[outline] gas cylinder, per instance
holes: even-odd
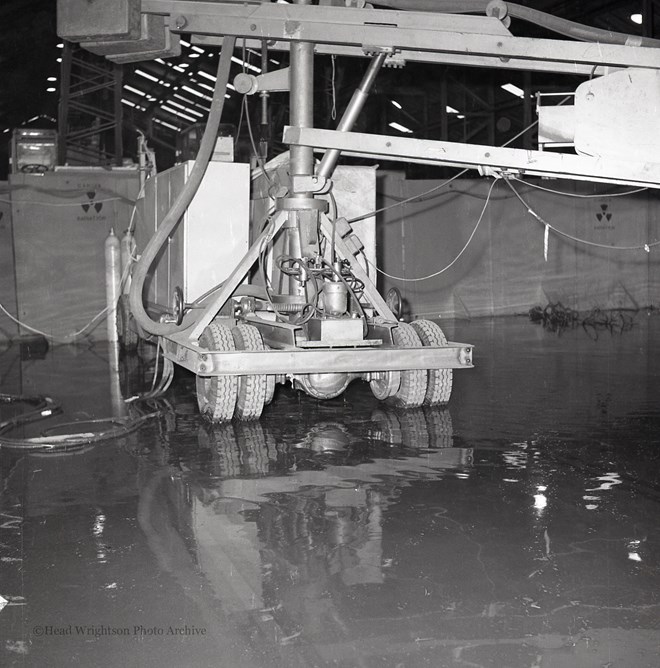
[[[107,312],[107,337],[110,342],[118,342],[118,335],[116,323],[116,309],[120,294],[121,286],[121,272],[120,243],[112,227],[105,241],[105,280]]]

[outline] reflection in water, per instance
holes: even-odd
[[[591,340],[580,330],[567,332],[560,339],[517,319],[467,324],[455,339],[472,341],[481,353],[474,370],[457,376],[450,410],[393,411],[375,401],[367,388],[355,384],[339,399],[321,403],[282,388],[259,422],[213,426],[198,417],[191,376],[181,375],[166,397],[149,407],[162,409],[161,416],[122,438],[66,456],[0,454],[3,485],[0,495],[0,594],[10,601],[0,617],[0,665],[100,665],[261,667],[442,666],[588,668],[610,664],[632,668],[656,668],[660,577],[660,532],[657,521],[660,416],[657,405],[660,318],[616,337]],[[59,350],[20,364],[24,391],[47,391],[63,402],[64,420],[108,417],[115,405],[117,379],[124,397],[150,388],[154,356],[120,359],[119,378],[108,379],[106,352]],[[57,621],[105,626],[141,625],[143,629],[173,626],[208,630],[204,638],[137,637],[119,641],[108,638],[37,638],[30,629]]]
[[[448,409],[437,408],[403,412],[379,408],[373,412],[371,422],[361,422],[358,430],[351,431],[351,425],[329,422],[320,422],[309,426],[305,434],[288,434],[286,440],[276,438],[266,425],[258,422],[215,425],[203,423],[198,427],[198,441],[201,448],[207,449],[211,456],[205,472],[220,480],[217,484],[224,490],[234,489],[237,494],[255,501],[263,500],[263,494],[295,491],[306,485],[346,487],[346,479],[373,482],[380,476],[412,473],[433,475],[438,470],[469,467],[472,462],[472,449],[452,447],[451,417]]]
[[[188,469],[183,476],[167,482],[187,489],[176,493],[177,499],[189,498],[189,505],[179,507],[185,523],[190,522],[192,554],[225,609],[234,612],[259,611],[261,623],[267,623],[278,644],[344,642],[352,638],[351,621],[338,603],[354,588],[383,584],[391,561],[383,557],[383,519],[388,507],[399,499],[403,489],[421,478],[436,479],[446,471],[457,469],[465,473],[472,462],[472,450],[452,447],[452,421],[447,408],[401,412],[379,408],[358,429],[344,423],[322,421],[308,425],[306,433],[288,434],[288,439],[278,438],[260,422],[216,425],[201,423],[198,428],[199,459],[205,462],[202,470]]]
[[[359,427],[324,420],[308,426],[305,434],[298,431],[277,437],[263,422],[214,425],[198,421],[197,465],[181,465],[182,473],[168,476],[154,469],[141,484],[139,521],[162,567],[186,583],[181,554],[172,560],[172,547],[178,541],[186,550],[226,614],[257,616],[260,631],[281,647],[312,643],[348,643],[353,637],[350,616],[340,603],[348,596],[350,600],[366,586],[383,585],[392,560],[383,556],[383,520],[390,505],[398,501],[404,489],[420,479],[436,479],[451,470],[467,473],[472,461],[472,450],[452,447],[452,423],[448,409],[421,410],[404,413],[377,408],[370,421],[361,421]],[[307,646],[305,664],[320,665],[321,658]],[[198,604],[205,609],[209,604],[203,595]],[[168,520],[163,513],[166,507],[171,515]]]

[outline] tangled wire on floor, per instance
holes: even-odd
[[[565,329],[572,329],[581,326],[592,339],[597,339],[599,330],[608,330],[612,333],[620,334],[633,328],[636,310],[616,309],[610,309],[604,310],[596,307],[586,314],[581,313],[574,309],[565,306],[560,302],[550,303],[544,307],[538,306],[532,308],[529,312],[530,321],[541,325],[547,330],[561,334]]]

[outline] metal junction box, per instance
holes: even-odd
[[[145,296],[149,305],[167,309],[171,306],[173,293],[176,287],[182,288],[184,301],[190,303],[227,278],[248,249],[249,237],[249,200],[250,172],[249,165],[240,163],[210,162],[203,180],[196,195],[173,234],[156,259],[147,279]],[[135,231],[138,253],[142,251],[159,226],[190,175],[194,162],[188,161],[160,173],[147,181],[140,215]]]

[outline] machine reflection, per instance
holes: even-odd
[[[212,598],[220,602],[225,613],[237,616],[269,643],[315,654],[304,659],[318,661],[316,646],[320,643],[345,642],[351,637],[349,609],[364,586],[383,584],[391,564],[383,551],[383,526],[389,507],[399,499],[402,490],[421,478],[438,479],[446,470],[467,472],[472,463],[472,449],[452,447],[452,422],[448,409],[428,409],[402,412],[378,408],[361,425],[325,420],[290,425],[280,432],[262,422],[218,424],[197,422],[198,452],[193,460],[178,463],[175,474],[146,468],[139,520],[156,552],[163,555],[159,562],[178,578],[191,576],[181,572],[183,546],[189,555],[188,569],[195,565],[202,573]],[[173,562],[171,545],[177,545],[177,557]]]

